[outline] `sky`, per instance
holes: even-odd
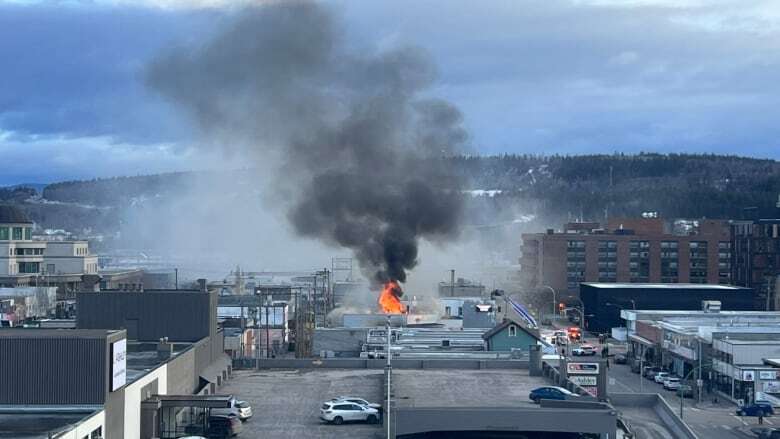
[[[471,151],[483,154],[561,154],[661,152],[721,153],[780,159],[778,111],[780,87],[780,2],[773,0],[433,0],[324,0],[341,22],[343,36],[360,50],[375,51],[410,44],[426,49],[438,66],[438,79],[431,93],[455,103],[464,115]],[[172,105],[145,85],[145,74],[152,60],[172,47],[197,47],[248,7],[262,7],[263,0],[54,0],[48,1],[0,0],[0,186],[4,185],[242,165],[241,158],[208,155],[194,145],[199,141],[196,129]]]

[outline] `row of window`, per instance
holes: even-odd
[[[9,248],[9,255],[12,256],[16,255],[17,256],[40,256],[44,254],[44,248]]]
[[[17,240],[32,240],[32,228],[28,227],[14,227],[0,226],[0,241]]]

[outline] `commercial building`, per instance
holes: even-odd
[[[228,407],[226,397],[212,397],[231,371],[230,359],[224,354],[222,333],[216,323],[216,294],[199,291],[148,291],[144,292],[86,292],[78,294],[78,329],[0,329],[0,407],[0,437],[53,437],[69,439],[97,438],[126,439],[177,438],[199,425],[198,416],[210,407]]]
[[[733,284],[752,288],[761,295],[765,302],[765,309],[780,309],[780,294],[777,293],[780,289],[780,219],[762,219],[747,221],[735,221],[731,224],[732,270]]]
[[[614,327],[621,326],[621,311],[627,309],[654,310],[702,310],[702,301],[719,301],[722,309],[732,311],[749,311],[761,309],[760,303],[755,300],[753,289],[723,285],[682,284],[583,283],[580,290],[585,326],[588,330],[598,332],[608,332]]]
[[[728,223],[720,220],[679,220],[668,223],[659,218],[640,218],[636,219],[611,219],[604,225],[597,223],[570,223],[565,225],[562,231],[549,230],[545,233],[522,234],[521,273],[523,288],[532,289],[550,286],[562,295],[578,296],[580,282],[620,283],[680,283],[731,284],[731,238]]]
[[[0,327],[5,327],[20,326],[31,319],[53,317],[56,311],[56,287],[18,287],[16,288],[0,288]]]
[[[85,274],[98,274],[98,258],[90,253],[87,241],[41,241],[33,240],[33,222],[17,207],[0,205],[0,287],[33,286],[57,286],[60,299],[69,298],[81,288],[81,276]]]
[[[777,341],[780,336],[780,312],[750,311],[722,311],[712,308],[705,311],[676,311],[624,310],[620,313],[625,320],[628,333],[628,348],[629,356],[636,366],[663,366],[679,376],[693,381],[701,377],[704,392],[720,392],[723,397],[733,400],[771,400],[776,397],[774,383],[767,384],[765,391],[763,382],[778,381],[770,378],[767,372],[775,368],[764,364],[766,358],[780,356],[780,346]],[[764,373],[764,380],[755,377]]]

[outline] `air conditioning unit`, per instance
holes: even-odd
[[[720,301],[710,300],[704,300],[706,301],[702,301],[702,310],[706,313],[717,313],[721,311],[721,303]]]

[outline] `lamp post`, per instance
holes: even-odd
[[[265,308],[266,338],[266,359],[270,358],[270,329],[269,312],[269,308],[271,305],[271,298],[266,294]]]
[[[574,300],[578,302],[579,302],[580,307],[580,311],[581,317],[579,325],[581,330],[584,328],[584,316],[585,318],[584,312],[585,308],[584,306],[584,302],[579,298],[574,297],[570,297],[566,300]]]

